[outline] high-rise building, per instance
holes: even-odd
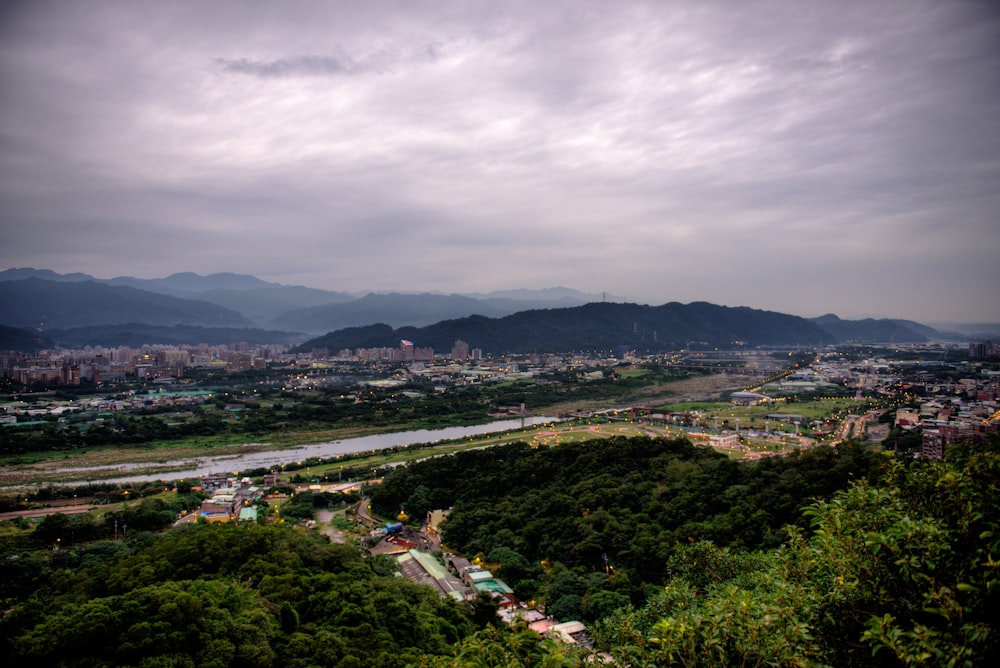
[[[459,339],[455,341],[450,356],[452,360],[460,361],[464,361],[468,359],[470,354],[470,349],[467,343]]]

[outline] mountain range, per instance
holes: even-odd
[[[662,350],[699,345],[820,345],[845,341],[918,342],[941,336],[937,330],[913,321],[884,319],[844,320],[832,314],[813,319],[743,307],[725,307],[702,302],[653,306],[626,303],[565,288],[500,291],[486,294],[388,293],[353,294],[266,282],[251,275],[179,273],[155,280],[130,277],[98,279],[84,273],[59,274],[50,270],[25,268],[0,270],[0,349],[24,350],[43,345],[140,345],[144,343],[224,343],[239,340],[256,344],[282,341],[332,349],[397,345],[402,338],[442,351],[449,350],[457,338],[490,352],[626,348]]]
[[[728,307],[702,302],[687,304],[673,302],[658,306],[623,303],[593,303],[567,308],[523,311],[500,318],[489,318],[477,315],[438,322],[429,326],[393,328],[385,323],[344,329],[304,342],[298,350],[324,347],[331,351],[357,347],[396,347],[402,338],[441,351],[449,349],[458,338],[484,350],[522,353],[551,351],[632,349],[646,351],[739,346],[826,345],[865,337],[869,331],[877,335],[888,333],[895,338],[878,340],[898,343],[927,341],[927,328],[914,322],[910,328],[905,321],[860,323],[856,331],[852,330],[851,322],[828,316],[823,319],[808,319],[786,314],[743,307]],[[824,321],[837,325],[837,334],[826,329]]]

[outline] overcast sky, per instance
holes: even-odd
[[[882,315],[928,321],[1000,321],[1000,13],[990,0],[730,1],[408,2],[5,2],[0,9],[0,268],[29,267],[111,276],[161,277],[178,271],[247,273],[275,282],[347,291],[378,290],[465,292],[565,286],[651,304],[702,300],[799,314]]]

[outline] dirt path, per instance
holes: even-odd
[[[340,530],[330,525],[333,518],[337,513],[329,510],[319,510],[316,515],[317,523],[322,533],[330,537],[331,541],[335,543],[347,543],[346,535]]]

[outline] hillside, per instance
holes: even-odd
[[[53,343],[52,339],[27,329],[18,328],[0,325],[0,351],[33,352],[43,348],[53,347]]]
[[[135,322],[156,325],[175,325],[180,324],[223,327],[247,327],[253,324],[239,313],[205,301],[178,298],[123,286],[111,286],[92,281],[60,282],[29,278],[23,280],[0,282],[0,313],[4,323],[11,326],[40,329],[66,328],[97,325],[111,325]]]
[[[441,351],[450,349],[457,338],[490,353],[549,351],[638,349],[651,351],[688,348],[776,345],[820,345],[835,343],[837,339],[807,320],[794,316],[742,307],[734,308],[699,302],[686,305],[673,302],[657,307],[633,304],[595,303],[571,308],[522,311],[502,318],[475,316],[443,321],[424,327],[406,327],[395,329],[385,324],[345,329],[305,342],[299,349],[306,350],[320,346],[333,350],[363,346],[397,346],[400,339],[413,340],[417,346],[429,346]]]
[[[284,313],[269,322],[267,326],[290,328],[298,331],[319,332],[366,325],[382,322],[394,327],[407,326],[425,326],[441,321],[477,314],[495,317],[509,314],[517,310],[508,311],[483,301],[459,295],[415,294],[381,294],[371,293],[355,300],[296,310]]]
[[[395,327],[407,326],[422,327],[442,321],[476,315],[497,318],[528,310],[562,308],[580,306],[588,302],[583,293],[566,289],[547,289],[535,291],[526,290],[492,293],[501,296],[422,293],[371,293],[357,299],[284,313],[268,323],[269,327],[290,329],[315,333],[327,332],[338,329],[382,323]]]
[[[840,341],[867,343],[877,342],[884,343],[921,343],[938,334],[935,330],[919,323],[904,320],[882,319],[844,320],[833,314],[828,314],[811,320]]]
[[[685,442],[636,438],[532,448],[519,443],[413,463],[392,472],[372,494],[373,509],[417,515],[425,508],[452,507],[442,526],[444,542],[469,555],[476,554],[521,596],[544,602],[547,615],[587,621],[598,648],[612,655],[616,666],[795,666],[996,665],[1000,650],[998,639],[997,521],[1000,463],[995,447],[955,449],[951,462],[892,460],[856,446],[820,447],[790,457],[740,463]],[[503,650],[492,642],[476,648],[482,654]],[[430,664],[450,668],[466,665],[460,659]]]
[[[305,335],[292,332],[267,330],[256,328],[208,327],[185,325],[162,326],[137,323],[127,323],[112,325],[99,325],[61,330],[55,329],[46,331],[48,347],[55,345],[68,348],[91,346],[126,346],[137,347],[152,343],[167,345],[228,344],[238,341],[254,345],[282,344],[302,340]]]

